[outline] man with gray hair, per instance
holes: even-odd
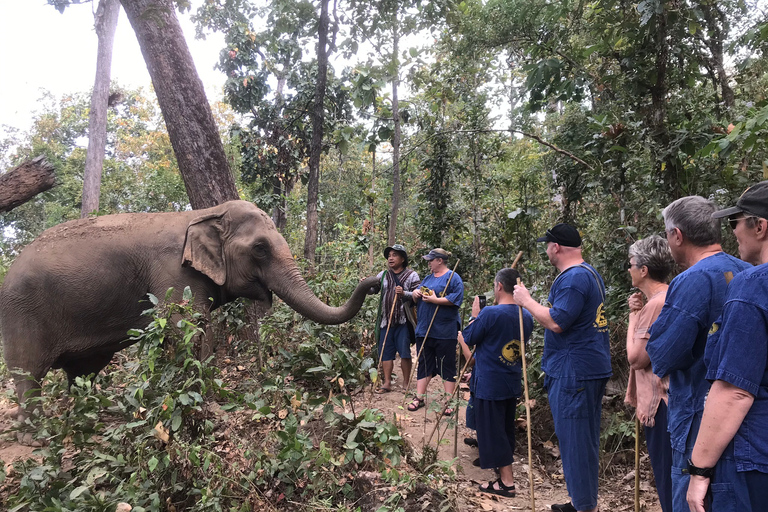
[[[665,303],[658,318],[652,327],[646,348],[655,374],[661,378],[669,376],[668,427],[672,444],[672,504],[674,512],[689,512],[686,496],[690,475],[689,462],[700,424],[709,384],[705,378],[706,370],[703,357],[708,333],[721,313],[728,284],[734,275],[749,267],[746,263],[723,252],[720,244],[721,236],[720,221],[711,216],[718,209],[713,202],[698,196],[688,196],[674,201],[663,210],[665,232],[673,258],[685,270],[671,281]]]

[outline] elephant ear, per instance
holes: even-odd
[[[203,215],[191,221],[187,228],[183,252],[182,266],[190,266],[203,273],[213,280],[218,285],[223,285],[226,280],[226,267],[223,254],[223,246],[221,234],[223,230],[222,223],[222,213]]]

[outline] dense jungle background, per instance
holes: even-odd
[[[219,66],[229,79],[211,108],[239,196],[269,213],[287,241],[314,292],[329,304],[341,304],[361,278],[384,269],[383,247],[403,242],[419,275],[428,273],[420,255],[439,245],[455,254],[466,289],[462,317],[467,319],[472,295],[490,292],[493,275],[523,250],[522,279],[537,298],[545,299],[555,272],[534,239],[559,220],[574,223],[583,233],[585,256],[605,277],[614,373],[604,405],[601,503],[611,510],[631,510],[635,419],[622,403],[628,368],[624,355],[626,304],[630,289],[625,256],[631,242],[662,230],[660,210],[679,196],[698,194],[729,206],[749,184],[768,178],[768,12],[763,2],[727,0],[558,1],[530,0],[378,0],[208,0],[192,11],[185,1],[143,0],[149,6],[174,8],[196,20],[200,38],[215,30],[227,35]],[[398,396],[385,402],[370,393],[377,377],[373,336],[379,296],[369,298],[354,320],[339,326],[321,326],[303,319],[279,301],[261,317],[242,300],[215,311],[211,322],[219,346],[215,358],[199,362],[194,344],[206,321],[192,306],[200,297],[178,304],[155,303],[149,328],[130,333],[141,342],[121,352],[95,381],[81,379],[68,393],[62,372],[52,371],[45,380],[41,410],[24,426],[49,442],[36,450],[14,447],[15,431],[6,419],[0,478],[0,507],[12,511],[112,511],[122,501],[139,510],[427,510],[504,509],[505,504],[476,495],[463,458],[452,458],[453,419],[429,447],[413,436],[436,417],[431,411],[415,429]],[[46,228],[81,216],[91,91],[75,91],[63,97],[44,96],[30,131],[0,130],[0,169],[7,169],[42,154],[55,167],[56,186],[0,217],[0,278],[22,249]],[[112,82],[98,213],[179,211],[193,207],[154,90],[130,90]],[[554,500],[567,501],[539,365],[544,331],[537,327],[528,357],[533,408],[534,468],[527,467],[523,408],[519,438],[518,508],[525,508],[528,470]],[[649,464],[643,459],[643,506],[655,511]],[[1,366],[6,403],[15,401],[7,369]],[[735,255],[735,239],[724,230],[725,249]],[[49,1],[61,11],[76,2]]]

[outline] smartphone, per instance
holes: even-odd
[[[487,300],[486,296],[484,295],[480,295],[478,296],[480,309],[482,309],[486,306]]]

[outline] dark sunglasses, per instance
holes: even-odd
[[[750,218],[757,218],[754,216],[742,216],[744,217],[734,218],[729,218],[728,221],[729,225],[732,230],[735,230],[741,220],[747,219]]]

